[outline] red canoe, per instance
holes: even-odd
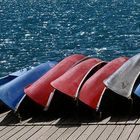
[[[87,80],[81,89],[80,93],[79,94],[79,100],[80,100],[87,105],[94,109],[98,110],[99,108],[100,102],[106,88],[104,84],[103,85],[103,81],[116,71],[120,66],[128,60],[126,57],[122,57],[115,59],[107,64],[99,70],[92,76]]]
[[[100,60],[101,59],[94,58],[90,58],[80,63],[74,67],[72,68],[57,79],[51,83],[52,86],[57,90],[58,90],[63,93],[74,98],[76,98],[78,95],[77,96],[78,90],[83,83],[84,82],[87,80],[86,78],[89,73],[94,69],[94,73],[95,72],[104,65],[107,63]],[[93,75],[93,72],[92,73]]]
[[[48,100],[52,99],[51,98],[51,92],[52,94],[54,89],[50,84],[51,82],[59,77],[72,67],[75,63],[78,63],[78,61],[83,60],[84,62],[85,57],[84,55],[76,54],[71,56],[70,56],[64,59],[49,71],[38,80],[30,86],[26,88],[25,89],[24,91],[26,94],[28,96],[33,100],[39,104],[45,107],[46,109],[48,106]]]

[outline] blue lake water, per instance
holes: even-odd
[[[122,56],[126,56],[130,57],[140,52],[140,0],[0,0],[0,76],[6,75],[6,74],[19,69],[26,67],[34,66],[39,64],[48,60],[54,60],[59,61],[65,57],[72,54],[76,53],[80,53],[94,57],[100,58],[104,60],[111,60],[117,57]]]

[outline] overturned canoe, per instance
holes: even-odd
[[[9,82],[17,77],[21,76],[22,75],[27,72],[27,69],[25,68],[23,69],[22,69],[18,71],[12,73],[6,76],[0,78],[0,86]]]
[[[9,82],[8,83],[1,86],[0,87],[0,100],[3,102],[12,109],[15,110],[17,110],[21,102],[24,97],[25,93],[24,95],[24,87],[25,87],[30,84],[34,82],[43,75],[49,70],[56,65],[56,62],[52,62],[48,61],[50,62],[44,63],[26,72],[22,75]]]
[[[103,81],[116,71],[121,65],[127,61],[127,58],[123,57],[122,57],[115,59],[110,62],[100,69],[86,81],[81,89],[81,91],[79,93],[79,100],[80,100],[87,105],[94,109],[98,110],[99,108],[100,102],[105,91],[105,88],[106,90],[104,83],[103,85]]]
[[[53,68],[44,75],[38,80],[30,86],[26,88],[24,89],[26,90],[24,90],[27,95],[28,96],[33,100],[39,104],[45,107],[46,108],[47,108],[51,100],[53,95],[53,91],[54,89],[51,85],[50,83],[54,80],[61,76],[63,74],[68,70],[73,67],[73,66],[77,64],[83,60],[83,61],[85,60],[85,56],[84,55],[76,54],[71,56],[70,56],[64,59],[60,62]]]
[[[139,98],[140,96],[140,84],[138,85],[137,86],[134,90],[134,94],[136,94]]]
[[[140,54],[138,54],[132,57],[125,63],[113,74],[104,81],[104,84],[110,89],[116,93],[127,98],[131,98],[131,94],[135,83],[140,73]]]
[[[80,88],[83,84],[89,77],[89,72],[90,74],[90,76],[103,66],[107,63],[100,60],[101,59],[94,58],[90,58],[78,64],[74,67],[72,68],[57,79],[51,83],[52,86],[57,90],[58,90],[63,93],[74,98],[77,98]],[[92,71],[92,74],[91,73]]]

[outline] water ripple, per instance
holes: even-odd
[[[1,3],[0,13],[1,17],[0,22],[0,66],[1,70],[0,77],[10,72],[26,67],[37,65],[48,60],[55,60],[59,61],[65,57],[72,54],[76,53],[80,53],[94,57],[97,57],[107,61],[113,59],[122,55],[128,56],[132,56],[140,52],[140,19],[139,21],[140,13],[140,4],[139,0],[126,0],[87,0],[83,1],[77,0],[65,0],[61,1],[57,0],[30,0],[26,1],[18,0],[11,1],[7,0],[3,0]]]

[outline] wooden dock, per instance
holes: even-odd
[[[11,111],[5,111],[2,113],[0,113],[0,140],[14,140],[18,139],[22,140],[26,139],[33,140],[57,140],[55,139],[62,140],[94,140],[98,139],[99,140],[140,140],[140,115],[130,114],[132,115],[126,114],[128,115],[110,115],[105,117],[101,120],[99,120],[88,114],[78,114],[75,112],[71,112],[62,114],[41,112],[31,114],[27,113],[25,113],[22,117],[21,122],[20,119]]]

